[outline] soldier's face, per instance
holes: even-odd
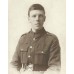
[[[43,24],[45,20],[45,16],[44,11],[40,10],[31,10],[29,16],[29,20],[31,24],[32,28],[32,29],[37,30],[41,29],[42,27],[43,29]]]

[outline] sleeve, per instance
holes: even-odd
[[[60,51],[60,47],[59,42],[57,37],[55,37],[52,41],[52,43],[50,49],[49,59],[48,63],[49,69],[55,70],[57,70],[55,69],[60,70],[61,64],[61,60]]]
[[[21,40],[22,42],[21,37],[17,45],[16,50],[12,58],[11,65],[18,70],[20,70],[21,66],[20,54],[20,50],[21,42]]]

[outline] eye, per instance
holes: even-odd
[[[36,15],[31,16],[34,17],[36,17]]]
[[[39,17],[43,17],[43,15],[39,15]]]

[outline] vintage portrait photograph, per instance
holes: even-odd
[[[9,0],[8,3],[8,68],[8,73],[11,74],[66,74],[66,0]]]

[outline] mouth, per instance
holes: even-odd
[[[39,23],[34,25],[37,27],[40,27],[40,24]]]
[[[40,25],[39,21],[38,23],[34,24],[36,25]]]

